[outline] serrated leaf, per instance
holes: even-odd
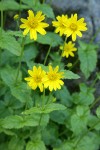
[[[5,49],[12,53],[13,54],[19,56],[21,55],[21,47],[19,43],[17,42],[15,38],[4,31],[3,30],[2,32],[0,28],[0,46],[1,49]]]
[[[60,70],[65,73],[64,74],[63,76],[65,76],[62,78],[67,79],[79,79],[80,78],[79,75],[76,74],[71,71],[67,70]]]
[[[99,148],[100,141],[100,137],[96,134],[92,132],[90,132],[90,133],[82,138],[82,141],[81,139],[77,146],[75,150],[80,150],[81,147],[81,150],[98,150]],[[90,137],[91,137],[91,138],[90,139]]]
[[[93,103],[94,99],[95,99],[94,96],[94,89],[85,85],[86,84],[82,83],[80,85],[80,92],[78,93],[79,92],[73,93],[72,97],[72,101],[76,104],[79,104],[87,106]]]
[[[18,137],[15,137],[11,138],[11,139],[8,145],[8,150],[23,150],[25,143],[25,141],[24,140],[19,138],[20,137],[16,138]]]
[[[51,45],[53,47],[60,45],[62,43],[62,39],[58,34],[50,32],[47,32],[47,34],[43,36],[43,35],[38,34],[37,42],[42,43],[40,44],[44,44]]]
[[[26,150],[41,150],[39,149],[43,150],[47,150],[46,149],[44,142],[42,141],[36,140],[38,141],[29,141],[26,146]]]
[[[14,115],[9,116],[1,120],[1,127],[5,129],[18,129],[22,128],[26,126],[30,126],[34,127],[39,125],[39,122],[41,126],[46,126],[49,120],[49,115],[47,114],[42,115],[42,116],[39,114],[34,113],[34,114],[26,116],[22,116]],[[41,117],[41,121],[40,123],[40,119]]]
[[[15,83],[16,76],[17,74],[17,70],[14,69],[9,66],[6,67],[0,70],[2,80],[4,81],[6,85],[11,86]],[[22,75],[20,71],[19,74],[17,82],[21,82],[22,79]]]
[[[28,110],[27,109],[24,113],[23,111],[23,114],[27,114],[28,116],[28,114],[39,113],[49,113],[56,110],[65,110],[66,108],[64,105],[60,104],[50,103],[52,104],[48,104],[43,107],[44,108],[40,107],[33,107]]]
[[[24,127],[23,126],[22,121],[23,123],[23,118],[20,116],[16,115],[14,116],[9,116],[5,118],[4,119],[2,122],[2,127],[8,129],[16,128],[17,129]]]
[[[81,71],[83,72],[86,78],[88,78],[90,75],[92,71],[93,73],[94,68],[95,69],[97,61],[97,55],[96,48],[97,50],[97,45],[83,43],[85,44],[83,46],[81,41],[80,43],[79,41],[80,46],[78,50],[79,59],[81,63],[80,66]]]
[[[82,133],[80,132],[86,132],[87,128],[86,129],[87,121],[88,119],[85,117],[81,117],[75,114],[71,116],[71,128],[75,135],[78,135]],[[78,126],[78,130],[77,128]]]
[[[27,87],[27,84],[25,83],[21,83],[15,86],[11,87],[11,92],[13,96],[17,98],[20,102],[25,103],[30,103],[31,104],[32,103],[31,92]]]

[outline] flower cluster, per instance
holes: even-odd
[[[82,37],[82,35],[81,31],[86,31],[87,29],[85,21],[84,23],[84,18],[82,18],[78,20],[77,19],[77,14],[75,14],[73,15],[72,13],[71,18],[67,18],[69,17],[65,15],[66,16],[62,15],[60,18],[60,16],[56,17],[57,19],[57,21],[54,21],[52,22],[54,27],[56,27],[56,28],[55,32],[58,33],[58,31],[61,37],[63,33],[65,35],[68,37],[72,35],[72,40],[75,41],[76,39],[76,35],[79,35],[77,36]]]
[[[71,18],[67,18],[69,17],[65,15],[60,16],[62,17],[58,16],[56,17],[57,21],[54,21],[52,22],[54,27],[56,27],[55,33],[56,32],[57,34],[58,32],[60,36],[65,35],[67,37],[71,36],[72,34],[72,41],[67,42],[69,43],[64,43],[64,45],[62,46],[60,46],[60,48],[62,51],[62,57],[64,57],[68,58],[69,56],[69,55],[73,57],[74,57],[74,53],[72,53],[78,49],[74,47],[75,45],[75,44],[71,42],[76,40],[76,36],[79,35],[77,36],[82,37],[82,35],[81,31],[86,31],[87,29],[85,21],[84,23],[84,18],[82,18],[78,20],[77,19],[77,14],[75,14],[73,15],[72,13]]]
[[[63,15],[59,16],[56,17],[57,21],[52,21],[53,26],[56,28],[55,31],[57,34],[58,32],[60,36],[65,35],[67,37],[72,36],[72,41],[74,41],[76,40],[76,36],[82,37],[82,35],[81,31],[86,31],[87,29],[85,21],[84,23],[84,18],[82,18],[78,20],[77,14],[72,14],[70,18],[69,19],[67,15]],[[46,33],[46,32],[44,28],[48,27],[50,25],[46,23],[44,22],[43,22],[45,18],[45,14],[44,16],[41,11],[38,11],[36,15],[34,13],[32,10],[29,10],[28,13],[29,16],[25,19],[21,18],[21,22],[24,23],[20,25],[20,28],[24,29],[23,35],[29,34],[27,33],[30,32],[30,39],[34,39],[35,41],[37,38],[37,33],[41,33],[39,34],[45,35]],[[76,45],[70,41],[69,43],[64,43],[64,46],[61,46],[60,48],[62,51],[62,57],[64,57],[68,58],[70,56],[74,57],[74,53],[72,53],[78,49],[74,47]]]
[[[61,86],[65,83],[61,80],[63,77],[63,72],[59,72],[58,69],[59,71],[59,66],[56,66],[53,70],[52,66],[49,66],[49,70],[50,71],[46,72],[43,70],[42,70],[41,66],[37,67],[35,66],[34,65],[33,70],[28,70],[28,72],[30,76],[24,79],[29,82],[28,83],[28,84],[34,91],[38,86],[40,90],[42,93],[44,88],[49,88],[50,91],[56,90],[55,91],[58,89],[61,89]]]

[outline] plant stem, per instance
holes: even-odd
[[[75,66],[78,62],[80,60],[77,59],[72,66],[72,67],[69,68],[70,71],[74,66],[75,68]]]
[[[1,8],[1,29],[3,29],[3,10]]]
[[[100,95],[89,108],[91,108],[89,109],[93,108],[96,103],[99,102],[100,98]]]
[[[98,77],[97,75],[90,87],[93,88],[98,79]]]
[[[16,85],[17,81],[18,78],[21,65],[22,58],[23,54],[24,46],[24,41],[25,39],[23,37],[22,41],[22,45],[21,54],[19,60],[19,64],[17,69],[16,80],[15,78],[15,83]]]
[[[22,0],[20,0],[19,12],[19,19],[21,16],[21,8]]]
[[[2,37],[3,24],[3,10],[1,8],[1,33],[0,33]],[[1,59],[2,49],[0,47],[0,66],[1,64]]]
[[[49,47],[49,48],[44,61],[44,66],[46,64],[47,60],[48,57],[51,49],[51,43]]]

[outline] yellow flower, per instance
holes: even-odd
[[[42,69],[40,65],[38,68],[35,66],[34,65],[33,70],[28,70],[28,72],[30,76],[30,77],[25,78],[26,81],[28,81],[28,85],[34,90],[38,87],[39,87],[40,91],[43,92],[43,81],[46,74],[47,73],[43,70]]]
[[[27,35],[29,31],[30,33],[30,39],[32,39],[36,40],[37,38],[37,32],[38,32],[43,35],[47,34],[45,33],[47,32],[43,29],[49,26],[49,24],[42,22],[45,18],[45,15],[42,15],[42,12],[40,11],[37,12],[36,17],[31,9],[30,11],[29,9],[28,13],[29,17],[28,15],[27,19],[25,19],[21,18],[21,22],[24,24],[20,25],[21,26],[19,27],[24,29],[23,35]]]
[[[64,33],[66,28],[66,24],[68,19],[67,15],[62,15],[61,17],[59,16],[56,17],[58,21],[52,21],[53,26],[57,28],[56,29],[55,32],[58,33],[58,31],[61,37]]]
[[[64,46],[60,46],[60,48],[62,51],[62,57],[64,57],[68,58],[69,56],[69,55],[73,57],[74,57],[74,55],[73,51],[76,51],[78,49],[74,47],[75,45],[75,44],[71,42],[73,41],[68,41],[70,42],[64,44]]]
[[[47,74],[45,78],[44,79],[44,86],[45,88],[49,87],[49,89],[51,92],[54,88],[55,92],[57,89],[61,89],[61,85],[65,84],[64,83],[61,79],[63,78],[63,74],[62,76],[63,72],[58,72],[59,68],[59,66],[56,66],[55,70],[54,68],[53,70],[52,66],[49,66],[49,72],[47,72]]]
[[[13,18],[15,19],[13,20],[17,20],[19,17],[19,16],[17,13],[16,16],[15,14]]]
[[[78,20],[77,19],[77,14],[71,15],[71,18],[68,19],[65,33],[68,38],[71,34],[72,36],[72,40],[75,41],[76,39],[76,35],[79,35],[77,36],[82,37],[82,33],[79,31],[86,31],[87,30],[86,23],[84,23],[84,18],[82,18]]]

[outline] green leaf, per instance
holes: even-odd
[[[0,47],[1,49],[5,49],[12,53],[13,54],[19,56],[21,55],[21,47],[19,43],[17,42],[15,38],[4,31],[1,31],[0,29]]]
[[[43,141],[38,140],[36,141],[29,141],[26,146],[26,150],[41,150],[39,149],[43,150],[47,150],[46,149],[45,145]]]
[[[90,132],[90,133],[82,138],[82,141],[81,139],[77,146],[75,150],[81,150],[79,149],[84,150],[98,150],[99,149],[100,139],[99,135],[96,134],[92,132]]]
[[[16,76],[17,74],[17,70],[14,69],[9,66],[6,67],[0,70],[2,80],[4,81],[6,85],[11,86],[15,83]],[[22,75],[20,71],[19,74],[17,82],[21,82],[22,79]]]
[[[12,0],[4,0],[0,2],[0,10],[4,10],[2,11],[9,10],[16,10],[23,9],[27,9],[27,6],[25,5],[21,5],[21,8],[20,6],[16,1]]]
[[[95,116],[91,114],[90,115],[88,121],[88,125],[89,127],[98,131],[100,131],[100,119]]]
[[[55,103],[50,103],[52,104],[47,104],[44,109],[43,112],[45,113],[49,113],[53,111],[60,110],[65,110],[66,108],[64,105]]]
[[[22,31],[16,31],[8,30],[7,33],[8,34],[11,36],[22,37],[24,37],[22,33]]]
[[[78,93],[73,93],[72,97],[72,101],[76,104],[87,105],[87,106],[93,103],[94,99],[95,99],[94,96],[94,89],[85,85],[86,84],[82,83],[80,85],[80,92]]]
[[[1,127],[3,127],[5,129],[18,129],[22,128],[26,126],[33,126],[31,127],[38,126],[39,125],[39,121],[41,126],[46,126],[49,120],[49,115],[47,114],[42,115],[42,116],[39,114],[34,113],[33,115],[24,116],[12,115],[5,118],[1,120]],[[40,123],[40,119],[41,117],[41,121]]]
[[[55,122],[59,124],[65,124],[66,121],[68,125],[68,120],[69,120],[71,116],[71,112],[67,109],[65,110],[61,110],[52,112],[50,115],[50,119]]]
[[[17,98],[20,102],[24,103],[28,103],[26,104],[30,103],[32,106],[32,101],[30,88],[29,90],[26,83],[21,83],[15,86],[11,87],[11,92],[14,97],[16,97],[16,100]]]
[[[60,92],[55,92],[55,94],[57,99],[60,100],[61,103],[66,106],[70,107],[72,104],[72,98],[66,86],[64,86],[61,88],[62,89],[58,91]]]
[[[16,115],[14,116],[9,116],[5,118],[4,119],[2,122],[2,127],[8,129],[16,128],[17,129],[24,127],[23,126],[22,121],[23,123],[23,118],[20,116]]]
[[[37,6],[39,4],[40,4],[39,0],[33,1],[35,0],[31,1],[23,0],[21,1],[26,4],[29,8],[33,8]]]
[[[71,71],[67,70],[62,70],[60,71],[64,72],[64,79],[79,79],[80,78],[79,75],[76,74]]]
[[[55,19],[54,13],[52,8],[47,4],[38,4],[38,6],[37,4],[35,8],[34,6],[35,11],[42,11],[43,13],[44,14],[49,18]]]
[[[43,107],[44,108],[40,107],[33,107],[28,110],[24,111],[23,114],[27,114],[28,116],[28,114],[41,113],[49,113],[56,110],[65,110],[66,108],[64,105],[55,103],[50,103],[52,104],[48,104]]]
[[[52,150],[74,150],[74,146],[73,142],[67,141],[66,143],[66,141],[62,143],[61,146],[57,147],[59,148],[55,148]],[[75,150],[76,150],[76,149],[75,148]]]
[[[97,117],[100,118],[100,105],[96,110]]]
[[[58,34],[50,32],[46,32],[48,33],[46,35],[42,35],[38,34],[37,42],[42,43],[40,44],[44,44],[51,45],[53,47],[60,45],[62,43],[62,39]]]
[[[90,75],[91,73],[92,72],[93,72],[96,66],[97,60],[97,55],[96,48],[97,50],[98,46],[93,44],[88,44],[84,43],[83,45],[83,42],[79,42],[80,46],[78,50],[79,59],[81,64],[80,63],[80,68],[81,70],[84,74],[87,79]]]
[[[58,136],[58,127],[54,124],[48,124],[46,128],[44,128],[42,134],[42,138],[46,145],[52,145],[52,148],[54,144],[55,145],[58,141],[59,143],[58,139],[59,141]],[[48,137],[48,138],[47,139],[47,137]]]
[[[8,150],[23,150],[24,149],[25,141],[24,140],[19,138],[20,137],[16,138],[18,137],[15,137],[11,138],[11,139],[8,146]]]
[[[8,145],[8,142],[4,142],[0,143],[0,149],[3,150],[9,150],[7,149]]]
[[[78,135],[82,133],[87,131],[87,126],[89,115],[89,108],[85,106],[78,106],[76,107],[76,111],[71,117],[71,130],[75,133],[73,134]],[[78,126],[78,130],[77,128]]]
[[[34,58],[35,59],[38,53],[38,48],[36,46],[36,44],[35,46],[32,42],[32,44],[25,45],[23,59],[22,57],[22,61],[26,62],[32,60],[32,62]]]

